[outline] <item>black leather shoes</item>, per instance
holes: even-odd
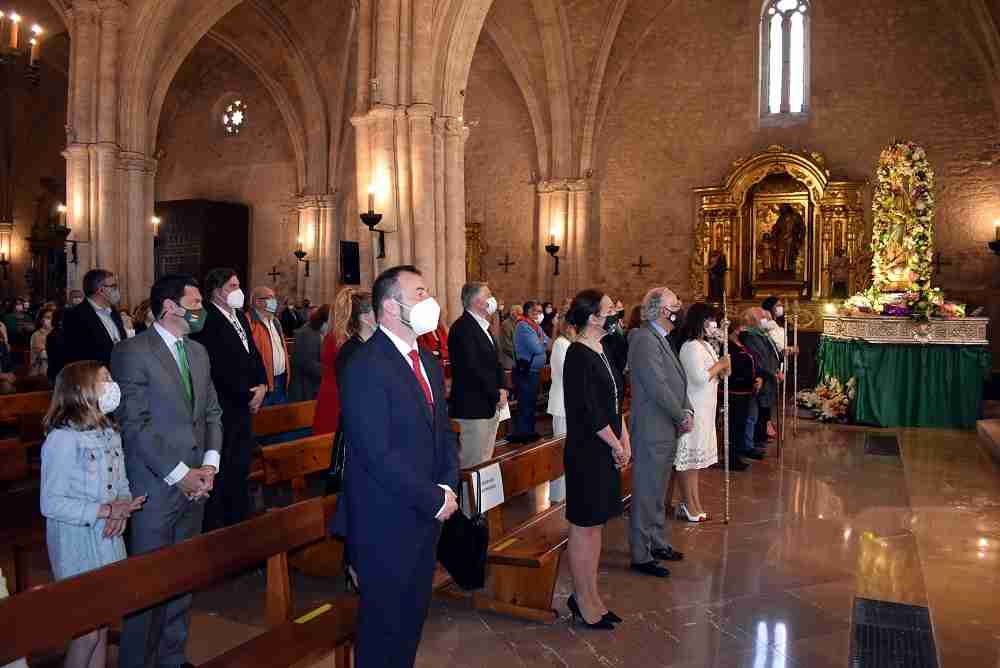
[[[750,464],[737,457],[731,460],[730,465],[730,470],[735,471],[744,471],[750,468]]]
[[[749,451],[743,452],[742,451],[741,456],[756,460],[762,460],[765,458],[765,454],[757,449]]]
[[[668,569],[661,566],[654,560],[642,564],[632,563],[630,567],[633,570],[646,575],[663,578],[669,577],[670,573]]]
[[[665,549],[659,548],[655,548],[651,550],[651,555],[655,560],[672,561],[679,561],[684,559],[684,553],[674,550],[671,546]]]

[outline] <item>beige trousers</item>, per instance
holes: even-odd
[[[459,439],[460,443],[459,460],[460,468],[464,469],[476,466],[492,458],[496,441],[496,436],[499,423],[498,416],[496,412],[492,418],[484,419],[455,419],[460,426],[461,431]]]

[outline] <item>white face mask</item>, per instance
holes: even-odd
[[[272,314],[276,312],[278,308],[278,304],[277,299],[271,298],[266,300],[265,305],[265,309]]]
[[[229,307],[235,309],[242,309],[245,301],[245,295],[241,289],[237,288],[237,289],[229,293],[226,298],[226,302]]]
[[[783,306],[776,306],[774,310],[775,315],[776,317],[780,317],[784,314],[784,310]]]
[[[116,410],[120,404],[121,396],[120,386],[116,382],[110,381],[104,381],[99,384],[99,408],[103,414],[109,414]]]
[[[489,315],[493,315],[497,311],[498,307],[498,303],[495,297],[489,297],[486,302],[486,310]]]
[[[401,307],[409,309],[409,318],[403,318],[401,313],[401,321],[410,328],[417,337],[433,331],[437,328],[441,311],[440,306],[434,298],[428,298],[412,306],[407,305],[395,300]]]
[[[709,320],[710,321],[706,321],[705,326],[706,330],[710,331],[715,330],[717,329],[718,325],[715,321]]]
[[[533,317],[533,319],[537,324],[541,324],[542,323],[544,319],[544,315],[542,314],[537,314],[537,315]]]

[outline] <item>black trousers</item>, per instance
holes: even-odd
[[[740,452],[744,450],[743,445],[746,439],[747,422],[749,418],[751,403],[756,401],[756,397],[751,394],[744,395],[730,394],[729,399],[729,455],[731,461],[735,461]]]
[[[223,440],[220,469],[214,480],[214,487],[206,506],[205,513],[204,531],[209,531],[239,523],[248,518],[250,503],[248,478],[252,453],[254,446],[251,417],[247,407],[225,402],[223,406],[222,420]]]
[[[758,406],[758,416],[754,432],[754,442],[757,447],[762,447],[766,445],[768,439],[767,428],[768,422],[771,418],[773,406]]]

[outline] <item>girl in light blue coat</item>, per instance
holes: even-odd
[[[47,547],[54,577],[60,580],[124,559],[126,554],[122,536],[129,516],[143,505],[145,496],[133,500],[127,480],[120,436],[110,415],[120,403],[120,390],[105,367],[94,361],[82,361],[65,366],[58,376],[49,409],[43,423],[47,434],[42,450],[40,506],[47,521]],[[69,668],[102,668],[106,665],[107,629],[102,628],[73,640],[68,650],[65,665]]]

